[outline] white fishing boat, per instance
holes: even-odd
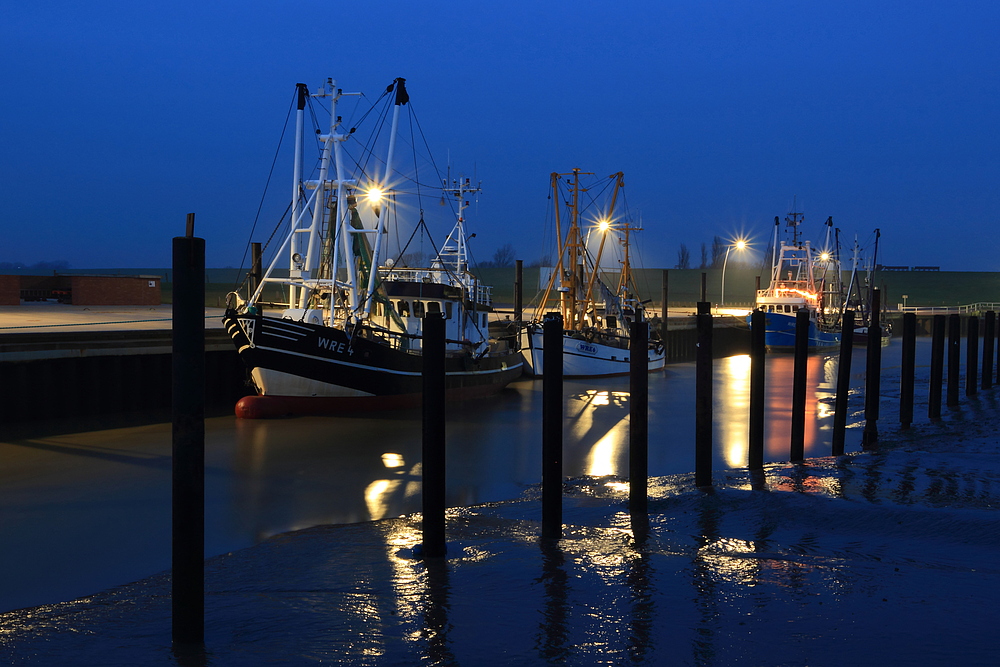
[[[756,308],[766,313],[765,342],[768,349],[778,351],[791,351],[795,346],[797,312],[804,310],[809,314],[808,349],[819,350],[838,346],[841,338],[840,327],[843,301],[839,255],[831,217],[826,222],[826,236],[820,248],[813,247],[810,241],[803,240],[799,228],[805,216],[794,210],[785,219],[789,239],[779,240],[780,219],[775,216],[772,268],[769,287],[756,292]]]
[[[575,169],[570,173],[552,173],[551,178],[558,257],[532,317],[521,329],[521,346],[527,372],[537,376],[542,374],[544,353],[543,336],[543,317],[550,312],[561,313],[563,324],[563,375],[567,377],[588,377],[622,375],[630,372],[630,330],[632,322],[648,322],[634,282],[630,258],[631,233],[641,230],[628,216],[615,210],[624,184],[623,172],[618,172],[592,186],[581,182],[581,178],[595,175]],[[647,347],[644,351],[649,371],[661,370],[664,365],[664,348],[657,331],[650,326]],[[615,243],[621,248],[617,276],[602,268],[606,252]],[[593,227],[585,236],[581,226],[581,218],[586,215],[592,216]],[[566,234],[560,233],[563,217],[569,221]],[[585,192],[587,203],[580,201]],[[606,194],[602,199],[598,190]]]
[[[446,389],[449,400],[494,395],[523,372],[516,339],[490,339],[488,332],[493,310],[491,290],[469,272],[465,224],[466,197],[480,189],[468,179],[444,179],[436,194],[395,163],[400,116],[409,101],[404,79],[396,79],[362,119],[391,123],[388,133],[361,125],[346,128],[337,108],[342,98],[359,93],[344,93],[332,80],[311,95],[304,84],[297,84],[295,156],[290,224],[281,245],[256,288],[244,300],[238,292],[231,293],[223,321],[248,369],[256,395],[242,399],[236,409],[240,417],[258,417],[405,407],[417,404],[421,397],[423,324],[426,316],[443,316],[446,322]],[[419,220],[412,220],[414,232],[427,232],[420,203],[406,204],[417,191],[434,201],[453,201],[456,224],[444,243],[431,254],[429,261],[410,266],[405,246],[389,249],[404,216],[420,211]],[[330,123],[305,142],[305,110],[328,103]],[[262,294],[279,286],[287,297],[281,308],[267,313]],[[307,142],[319,149],[314,173],[307,177],[302,164]],[[384,158],[377,158],[376,147],[360,142],[361,134],[386,141]]]

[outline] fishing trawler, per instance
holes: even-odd
[[[618,214],[615,209],[624,184],[623,172],[614,173],[601,183],[585,188],[580,176],[595,176],[574,168],[571,173],[552,173],[550,177],[554,206],[554,217],[559,256],[531,319],[522,326],[520,343],[527,373],[540,377],[543,366],[543,318],[547,312],[560,312],[563,323],[563,376],[568,377],[588,377],[622,375],[630,372],[630,329],[632,323],[646,321],[645,311],[634,282],[630,259],[631,232],[641,231],[626,214]],[[603,279],[601,267],[608,246],[618,242],[621,247],[620,270],[614,287]],[[649,371],[661,370],[664,365],[664,347],[657,332],[651,327],[645,352]],[[595,226],[586,236],[581,229],[581,218],[588,210],[580,201],[582,193],[587,193],[587,200],[594,203]],[[561,232],[560,202],[564,202],[569,224],[565,236]],[[600,192],[611,188],[605,209],[597,210]]]
[[[256,395],[243,398],[236,406],[237,416],[248,418],[408,407],[419,403],[422,389],[422,336],[424,319],[430,315],[446,319],[446,395],[451,400],[493,395],[521,375],[523,366],[515,339],[490,339],[488,332],[493,309],[491,290],[469,271],[465,224],[466,198],[480,189],[468,179],[444,179],[436,195],[453,202],[456,218],[453,230],[428,261],[410,267],[405,243],[390,251],[406,212],[421,211],[411,236],[428,232],[420,203],[407,207],[404,201],[428,189],[413,176],[408,178],[394,160],[401,114],[409,101],[404,78],[395,79],[365,117],[383,122],[391,118],[384,159],[375,158],[376,147],[360,145],[361,126],[347,128],[338,112],[338,103],[346,94],[331,79],[314,94],[303,84],[297,84],[295,156],[290,225],[278,252],[246,299],[231,292],[223,322],[248,370]],[[305,109],[315,101],[329,104],[329,126],[315,131],[319,153],[313,177],[304,175]],[[287,297],[278,310],[266,312],[263,293],[278,287]],[[376,138],[387,135],[377,127],[365,133]]]
[[[797,313],[804,310],[809,314],[808,348],[813,351],[839,346],[842,299],[840,264],[832,218],[826,221],[826,236],[821,248],[814,248],[809,241],[803,241],[799,228],[805,216],[794,209],[785,219],[789,239],[779,241],[780,219],[775,217],[774,239],[771,277],[768,287],[757,292],[756,308],[766,313],[765,344],[770,351],[794,351]]]

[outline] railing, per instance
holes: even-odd
[[[978,302],[973,304],[953,306],[902,306],[896,310],[905,313],[910,312],[915,313],[946,314],[953,313],[964,314],[1000,310],[1000,303],[994,302]]]

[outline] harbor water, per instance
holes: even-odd
[[[4,585],[34,605],[44,596],[59,602],[0,614],[0,659],[11,665],[414,665],[733,665],[994,664],[996,651],[991,610],[999,589],[1000,505],[1000,409],[995,389],[965,399],[939,422],[926,420],[926,344],[918,352],[917,419],[909,431],[894,428],[899,350],[885,349],[880,449],[859,453],[858,386],[852,392],[848,455],[829,457],[829,358],[814,357],[807,432],[809,459],[800,464],[783,463],[786,402],[770,393],[768,462],[759,474],[740,469],[736,438],[745,431],[738,358],[716,364],[715,472],[712,488],[694,488],[691,467],[691,367],[670,367],[651,391],[651,479],[648,521],[629,519],[623,470],[625,384],[568,384],[563,539],[539,541],[537,383],[519,383],[499,402],[452,408],[447,557],[420,559],[419,470],[413,414],[252,422],[218,419],[208,423],[208,550],[220,554],[206,561],[206,630],[204,651],[170,646],[170,582],[167,564],[168,436],[163,425],[5,443],[4,502],[19,514],[3,513],[7,542]],[[774,370],[786,361],[775,354],[769,363],[769,393],[782,385]]]
[[[170,567],[170,424],[151,425],[0,442],[0,506],[0,528],[8,547],[0,552],[1,571],[21,573],[0,582],[0,611],[68,600],[160,572]],[[354,523],[420,512],[420,413],[416,410],[360,414],[343,417],[306,417],[271,420],[208,419],[206,425],[206,553],[213,556],[256,544],[274,535],[318,525]],[[522,378],[495,399],[452,404],[448,410],[448,507],[458,507],[520,498],[540,483],[542,381]],[[564,474],[569,478],[599,478],[614,484],[627,478],[629,421],[628,377],[565,381]],[[694,471],[694,363],[683,363],[650,375],[649,426],[649,471],[653,477]],[[749,356],[719,358],[714,365],[714,469],[745,467],[748,434]],[[829,455],[837,356],[817,354],[809,356],[806,457]],[[792,355],[767,355],[767,413],[765,461],[787,461],[790,435]],[[854,354],[847,451],[860,448],[863,402],[864,350],[858,347]],[[899,345],[895,341],[883,351],[883,393],[889,401],[898,384]],[[929,341],[919,340],[918,359],[929,359]],[[893,413],[887,408],[882,423],[890,425]],[[926,363],[917,375],[926,378]]]

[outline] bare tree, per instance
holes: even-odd
[[[675,268],[682,269],[690,269],[690,253],[685,244],[681,244],[678,253],[678,262]]]
[[[496,250],[493,257],[492,265],[498,267],[508,267],[514,265],[516,257],[516,251],[513,245],[508,242]]]
[[[708,254],[706,244],[702,242],[701,247],[701,262],[699,268],[704,269],[708,267]]]
[[[726,245],[720,237],[716,235],[713,238],[711,256],[711,265],[713,268],[717,268],[721,266],[723,262],[723,259],[727,249]]]

